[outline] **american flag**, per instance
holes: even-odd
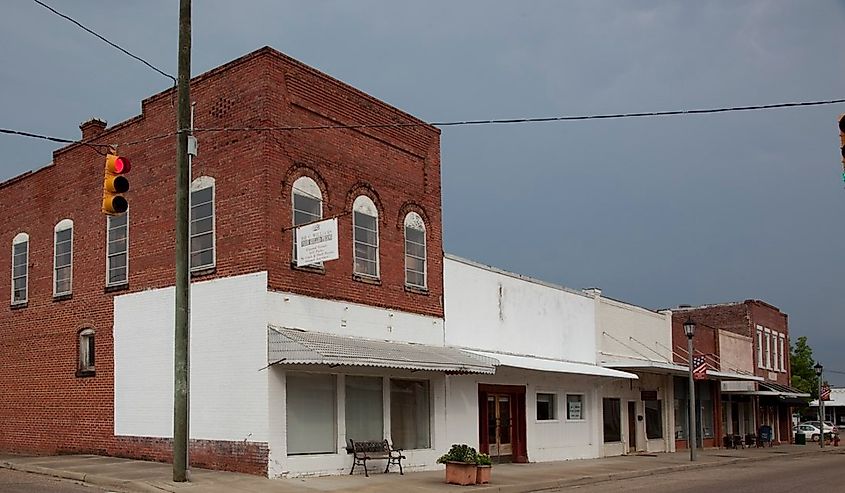
[[[821,400],[825,401],[830,400],[830,396],[831,392],[830,386],[826,384],[824,384],[821,388]]]
[[[705,356],[695,356],[693,359],[693,378],[696,380],[701,380],[706,379],[707,364],[706,361]]]

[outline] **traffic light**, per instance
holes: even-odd
[[[128,208],[128,203],[126,199],[122,194],[129,190],[129,181],[125,175],[130,171],[130,163],[128,158],[119,156],[114,153],[109,153],[106,157],[103,191],[102,213],[109,215],[119,215],[125,213]]]
[[[845,114],[841,114],[838,119],[838,125],[840,132],[840,152],[842,157],[843,171],[842,177],[845,182]]]

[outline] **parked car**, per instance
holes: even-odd
[[[819,428],[813,425],[806,423],[802,423],[797,426],[793,428],[793,434],[797,436],[798,435],[804,435],[805,440],[812,441],[818,441],[821,434],[821,432]]]
[[[838,427],[833,424],[833,423],[829,421],[824,421],[824,429],[825,433],[829,433],[838,434]],[[802,424],[808,424],[817,428],[820,428],[820,424],[819,421],[806,421]]]

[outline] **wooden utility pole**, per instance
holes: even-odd
[[[174,388],[173,471],[173,482],[187,482],[189,413],[189,326],[190,322],[189,285],[189,240],[188,236],[189,224],[189,174],[188,141],[190,122],[191,25],[191,0],[180,0],[178,48],[178,58],[176,184],[175,270],[176,276],[175,299]]]

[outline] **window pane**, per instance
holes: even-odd
[[[411,271],[406,271],[406,283],[412,286],[425,287],[425,283],[424,274],[418,273]]]
[[[115,269],[122,268],[126,266],[126,253],[121,253],[123,254],[119,254],[109,257],[109,265],[110,269]]]
[[[213,187],[206,187],[206,188],[198,190],[191,192],[191,201],[192,205],[197,205],[211,201],[213,196]]]
[[[307,213],[299,211],[294,211],[294,225],[296,226],[313,222],[319,219],[319,216],[314,215]]]
[[[542,393],[538,393],[536,405],[537,411],[537,420],[552,420],[556,419],[555,398],[555,394]]]
[[[383,398],[382,377],[372,377],[347,376],[345,382],[346,436],[354,440],[380,440],[384,439],[383,418]]]
[[[354,231],[355,233],[355,241],[365,244],[373,246],[377,246],[377,233],[374,231],[356,226]]]
[[[617,442],[621,441],[621,423],[620,400],[611,398],[603,398],[603,440],[605,443],[612,442]]]
[[[412,256],[423,259],[425,256],[425,250],[424,246],[419,244],[410,242],[405,243],[406,254]]]
[[[61,230],[56,232],[56,240],[55,238],[56,243],[67,242],[71,241],[72,233],[72,227],[67,229]]]
[[[16,278],[25,276],[27,272],[27,267],[24,263],[23,265],[15,265],[13,268],[13,277]]]
[[[13,254],[16,258],[19,256],[26,256],[28,247],[28,242],[24,241],[14,245],[13,250]]]
[[[585,419],[583,412],[583,395],[567,395],[567,419],[572,420],[581,420]]]
[[[205,250],[211,249],[213,245],[213,236],[210,232],[205,234],[199,235],[191,238],[191,252],[196,253]]]
[[[377,219],[376,217],[365,214],[358,212],[354,212],[354,222],[355,226],[375,231],[377,228]]]
[[[377,276],[376,266],[375,262],[364,260],[355,260],[355,273],[362,274],[375,277]]]
[[[371,261],[375,261],[376,257],[376,252],[377,250],[373,247],[364,244],[356,243],[355,246],[355,255],[356,259],[362,259]]]
[[[286,378],[287,451],[289,455],[315,453],[336,453],[336,421],[335,414],[336,404],[335,381],[334,375],[328,375],[288,372]]]
[[[71,286],[69,277],[63,278],[57,278],[56,283],[55,290],[56,294],[62,294],[70,292]]]
[[[71,242],[57,242],[55,246],[55,251],[56,255],[66,254],[70,254],[72,246]]]
[[[406,257],[406,268],[411,271],[415,272],[420,273],[424,272],[424,268],[425,264],[424,260],[411,257]]]
[[[69,253],[57,254],[55,262],[56,267],[63,267],[71,265],[71,253],[67,252]]]
[[[390,380],[391,438],[395,447],[406,450],[411,449],[422,449],[430,447],[429,428],[430,430],[429,390],[427,381],[399,380]]]
[[[191,267],[194,268],[199,267],[212,266],[214,262],[213,254],[213,250],[210,249],[191,254]]]
[[[127,274],[125,268],[116,269],[110,270],[109,275],[109,284],[116,284],[124,282],[127,280]]]
[[[114,241],[110,241],[108,247],[108,254],[111,255],[127,251],[126,239],[119,239]]]
[[[191,221],[191,235],[196,235],[206,233],[210,233],[213,228],[213,218],[209,217],[205,217]]]
[[[406,239],[410,242],[421,244],[425,244],[425,232],[418,229],[405,227],[405,231]]]
[[[660,400],[655,400],[653,401],[644,401],[645,407],[646,430],[647,438],[650,439],[658,439],[663,437],[662,420],[662,405]]]

